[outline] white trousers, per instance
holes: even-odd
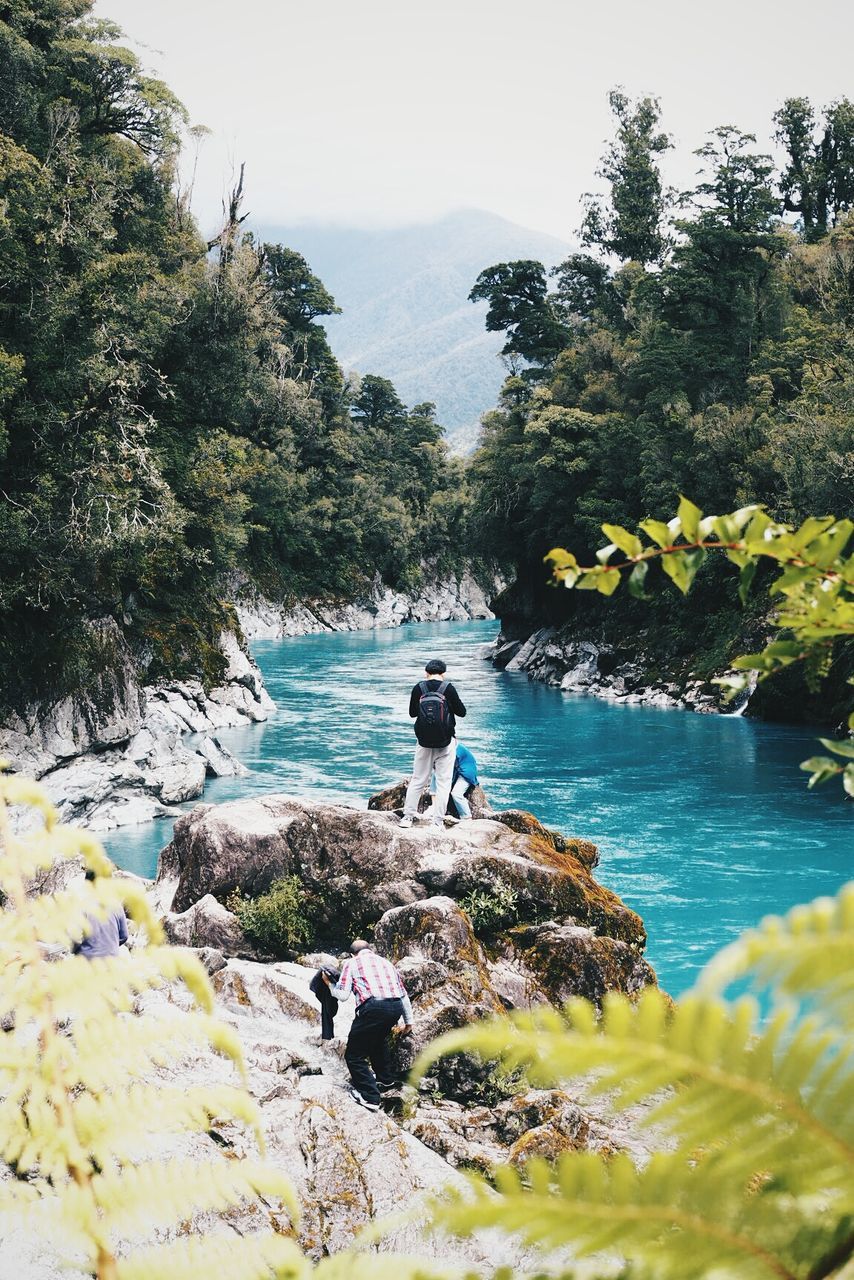
[[[469,788],[470,784],[464,777],[460,776],[454,784],[451,791],[451,796],[461,819],[471,819],[471,809],[466,794]]]
[[[417,815],[419,802],[422,794],[429,784],[432,772],[436,774],[436,790],[433,798],[432,821],[438,825],[443,825],[451,787],[456,749],[456,744],[453,740],[448,746],[437,748],[424,747],[418,744],[415,749],[412,777],[408,785],[404,805],[404,815],[412,817]]]

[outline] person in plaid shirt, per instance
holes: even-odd
[[[389,1032],[403,1018],[402,1034],[410,1034],[412,1030],[412,1007],[404,985],[394,965],[376,954],[366,940],[356,939],[351,946],[352,958],[345,961],[338,982],[334,985],[325,973],[323,977],[333,997],[340,1001],[348,999],[352,993],[356,1001],[356,1013],[347,1042],[345,1057],[352,1083],[350,1092],[355,1101],[369,1110],[376,1111],[380,1108],[381,1092],[396,1086],[392,1074],[388,1040]]]

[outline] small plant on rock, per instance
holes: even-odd
[[[264,951],[279,956],[295,950],[310,940],[312,929],[311,900],[298,877],[289,875],[274,881],[266,893],[254,898],[245,897],[236,892],[229,898],[228,907],[236,916],[247,938]]]
[[[519,916],[519,901],[516,889],[502,881],[498,881],[488,889],[475,888],[460,899],[460,906],[467,912],[476,933],[489,935],[518,922]]]

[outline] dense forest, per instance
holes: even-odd
[[[214,679],[220,658],[215,638],[228,617],[223,587],[237,570],[285,598],[326,592],[348,595],[379,573],[392,585],[416,586],[424,559],[450,564],[463,553],[464,467],[449,456],[430,403],[407,410],[388,381],[378,377],[344,380],[318,319],[337,310],[333,299],[300,255],[280,245],[259,243],[244,228],[242,173],[236,178],[219,235],[207,243],[190,214],[191,183],[181,183],[180,142],[197,138],[180,103],[163,83],[147,76],[112,24],[91,18],[92,0],[16,0],[0,7],[0,551],[0,653],[5,699],[15,705],[46,691],[55,696],[80,685],[106,659],[87,620],[112,616],[153,674],[194,670]]]
[[[725,661],[746,623],[731,583],[720,565],[706,565],[696,583],[702,606],[660,592],[650,604],[624,599],[608,604],[548,588],[541,557],[555,544],[572,548],[586,563],[602,543],[601,522],[632,526],[643,517],[672,515],[682,492],[707,511],[728,511],[747,502],[763,502],[776,519],[799,522],[808,514],[854,515],[854,104],[841,99],[819,113],[806,98],[787,99],[773,117],[774,140],[784,161],[778,168],[753,137],[732,126],[718,127],[696,153],[699,171],[696,188],[684,194],[666,190],[659,165],[672,140],[661,130],[659,101],[649,97],[634,102],[617,89],[610,96],[616,132],[599,169],[607,193],[588,197],[581,232],[582,247],[549,275],[537,261],[504,262],[482,271],[470,296],[489,301],[487,327],[505,332],[504,357],[510,370],[498,409],[486,416],[481,445],[472,462],[473,540],[516,563],[518,583],[503,602],[505,614],[533,621],[577,616],[579,629],[601,626],[614,633],[647,630],[658,647],[711,669]]]
[[[392,586],[416,589],[426,560],[443,572],[480,557],[515,567],[516,583],[503,600],[503,616],[525,623],[578,616],[578,627],[653,634],[655,644],[710,670],[723,664],[746,626],[732,583],[712,564],[697,579],[700,609],[659,594],[650,605],[626,599],[611,605],[549,590],[543,555],[557,543],[592,556],[603,520],[625,525],[673,510],[679,492],[711,511],[759,500],[784,521],[815,513],[851,514],[854,473],[854,106],[844,99],[818,111],[802,97],[786,100],[772,121],[780,165],[734,126],[719,127],[699,150],[697,186],[684,194],[666,189],[660,163],[672,142],[661,126],[658,100],[611,93],[616,132],[599,169],[606,193],[587,198],[579,250],[551,272],[532,259],[498,264],[481,272],[471,296],[488,302],[487,328],[504,332],[508,378],[469,467],[449,455],[432,404],[407,408],[385,378],[344,378],[319,322],[338,308],[300,253],[256,239],[245,226],[243,172],[236,175],[218,234],[206,241],[191,215],[192,180],[181,175],[201,137],[168,87],[147,75],[112,24],[92,18],[92,0],[14,0],[0,9],[0,602],[0,657],[7,705],[77,688],[106,661],[93,619],[112,617],[153,676],[193,671],[215,680],[236,575],[280,598],[354,594],[378,574]]]

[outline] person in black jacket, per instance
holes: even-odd
[[[431,659],[425,665],[425,678],[414,686],[410,696],[409,715],[415,719],[414,728],[417,740],[412,775],[407,789],[400,826],[410,827],[418,817],[418,806],[422,793],[429,783],[431,775],[435,771],[436,787],[431,814],[433,825],[442,827],[450,793],[455,755],[455,716],[465,717],[466,709],[452,683],[446,679],[446,664],[440,659]]]

